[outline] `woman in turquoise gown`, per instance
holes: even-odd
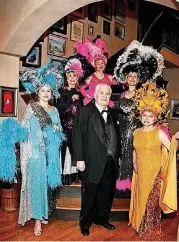
[[[22,125],[28,129],[28,140],[21,144],[21,165],[22,179],[20,203],[19,218],[19,224],[24,225],[28,220],[35,219],[34,234],[38,237],[42,231],[42,224],[47,224],[49,216],[50,217],[56,206],[56,189],[61,186],[61,153],[59,148],[64,138],[62,131],[62,128],[58,112],[56,108],[49,105],[49,101],[50,101],[54,92],[53,87],[57,86],[51,84],[57,80],[50,77],[48,81],[47,78],[43,78],[44,84],[42,81],[38,83],[40,85],[34,85],[33,80],[31,83],[31,89],[36,87],[36,92],[38,96],[38,102],[31,102],[26,109],[22,119]],[[26,87],[25,83],[23,87]],[[29,87],[29,82],[27,86]]]

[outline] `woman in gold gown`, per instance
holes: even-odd
[[[130,224],[137,232],[140,236],[144,236],[146,239],[153,240],[158,239],[161,234],[161,209],[165,213],[173,212],[177,210],[177,193],[176,170],[176,140],[174,135],[171,142],[165,133],[155,125],[157,120],[161,118],[162,113],[166,111],[168,97],[165,90],[157,88],[155,83],[147,82],[138,92],[136,99],[136,103],[140,112],[141,120],[143,127],[135,130],[134,133],[134,139],[133,143],[134,147],[133,156],[133,166],[134,170],[132,182],[132,190],[129,216]]]

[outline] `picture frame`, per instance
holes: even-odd
[[[84,27],[84,23],[79,21],[75,19],[72,19],[71,22],[71,40],[74,41],[81,41],[82,43],[83,39]]]
[[[89,4],[88,7],[88,20],[94,22],[94,23],[98,23],[98,2],[94,2],[96,3]]]
[[[54,32],[60,33],[66,35],[67,33],[67,16],[64,17],[56,22],[55,24],[50,27],[50,30]]]
[[[27,67],[36,67],[36,68],[41,66],[41,52],[42,48],[41,44],[36,44],[38,45],[33,46],[30,50],[26,56],[21,58],[22,62],[22,66]]]
[[[101,16],[109,20],[112,20],[112,0],[105,0],[102,2],[101,15]]]
[[[111,26],[110,22],[109,22],[105,20],[103,20],[103,33],[110,36]]]
[[[50,33],[48,37],[47,50],[47,54],[50,55],[53,53],[54,56],[63,57],[66,55],[66,38],[59,35],[51,34]]]
[[[19,92],[21,93],[22,92],[26,92],[26,90],[22,84],[22,81],[21,83],[20,78],[23,74],[26,69],[22,70],[20,70],[19,73]]]
[[[125,36],[125,27],[119,23],[117,22],[115,22],[114,29],[115,27],[114,31],[114,35],[120,39],[124,40]]]
[[[92,35],[93,37],[94,33],[94,26],[89,24],[88,27],[88,35]]]
[[[126,21],[126,0],[115,0],[115,19],[123,23],[127,22]]]
[[[73,15],[80,18],[84,19],[85,17],[85,11],[84,7],[82,7],[78,9],[71,13]]]
[[[128,9],[132,11],[132,12],[136,12],[136,0],[128,0]]]
[[[11,116],[12,117],[16,117],[17,115],[17,88],[11,87],[0,86],[0,117],[7,117]]]
[[[179,120],[179,100],[171,100],[171,104],[170,115],[170,119],[172,119]]]

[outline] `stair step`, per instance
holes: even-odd
[[[81,206],[81,198],[75,197],[61,197],[57,199],[56,209],[70,210],[74,210],[79,211]],[[130,201],[130,199],[114,199],[111,211],[129,211]]]
[[[61,187],[59,193],[58,197],[81,197],[81,186],[71,185],[69,186],[65,186]]]
[[[80,187],[81,189],[81,182],[76,183],[78,182],[74,182],[69,186],[74,187]]]
[[[81,183],[74,183],[69,186],[63,186],[61,187],[59,192],[57,196],[58,197],[79,197],[80,199],[81,195]],[[116,190],[115,194],[115,198],[125,199],[130,198],[130,191],[128,190],[124,192],[122,191],[118,191]]]
[[[59,197],[61,198],[57,199],[56,209],[52,217],[57,219],[64,220],[79,220],[80,215],[81,199],[82,198],[72,197]],[[129,208],[130,200],[128,199],[114,199],[113,204],[110,215],[110,220],[113,221],[128,221],[129,217]]]

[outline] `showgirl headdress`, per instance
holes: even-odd
[[[105,43],[102,39],[97,39],[94,43],[87,39],[84,39],[86,40],[82,43],[83,42],[77,42],[74,44],[74,48],[75,48],[77,53],[83,56],[85,56],[89,63],[91,63],[92,66],[95,67],[95,61],[98,59],[102,59],[106,65],[107,63],[107,59],[109,55],[106,44]]]
[[[63,66],[59,64],[58,67],[52,64],[52,58],[51,56],[49,63],[45,65],[44,65],[37,69],[29,68],[26,69],[20,78],[20,80],[22,83],[22,84],[26,90],[29,94],[37,93],[40,88],[41,87],[45,85],[50,87],[52,89],[53,93],[53,95],[57,98],[61,97],[60,96],[58,89],[63,85],[64,81],[64,73]]]
[[[124,83],[126,82],[126,78],[130,71],[131,72],[137,72],[138,74],[138,78],[140,83],[143,83],[150,79],[150,80],[154,80],[161,75],[164,68],[164,60],[163,56],[151,47],[142,45],[141,43],[135,40],[131,42],[131,43],[127,48],[124,53],[120,56],[118,58],[115,69],[114,70],[114,76],[119,82]]]
[[[77,73],[79,78],[81,78],[83,75],[83,71],[81,62],[76,58],[73,58],[71,59],[66,63],[65,68],[64,67],[66,73],[72,71],[76,72]]]
[[[156,83],[151,81],[148,81],[144,84],[143,84],[141,88],[137,90],[134,100],[138,109],[140,112],[141,113],[145,111],[150,111],[158,115],[158,119],[159,121],[164,119],[165,118],[166,118],[168,113],[166,111],[168,103],[168,95],[166,91],[162,88],[157,88]]]

